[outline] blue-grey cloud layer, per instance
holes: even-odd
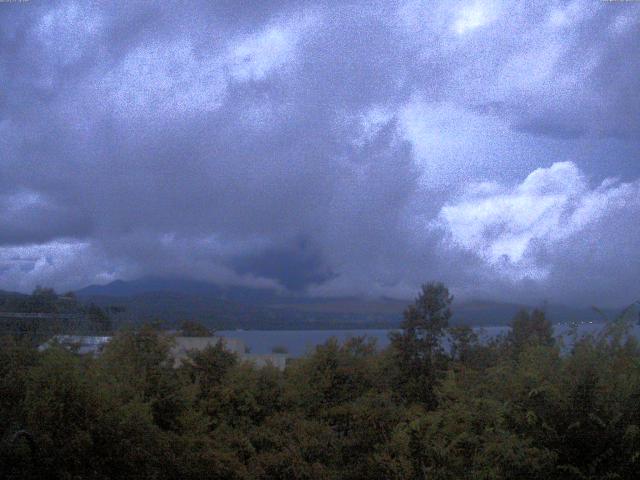
[[[364,293],[406,295],[425,279],[444,279],[461,295],[617,303],[640,297],[640,239],[638,194],[640,170],[640,4],[590,1],[548,2],[466,1],[454,2],[123,2],[32,2],[0,5],[0,288],[30,289],[36,282],[71,288],[90,282],[149,274],[188,275],[223,282],[268,285],[315,293]]]

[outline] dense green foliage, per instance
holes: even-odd
[[[8,335],[20,337],[33,343],[40,342],[56,334],[103,335],[112,331],[112,321],[109,313],[119,312],[118,307],[107,307],[103,309],[92,303],[84,304],[78,300],[74,293],[70,292],[63,295],[57,294],[53,289],[37,287],[31,295],[0,292],[0,335]]]
[[[31,295],[3,292],[0,296],[0,312],[39,313],[53,314],[60,313],[80,313],[83,309],[75,295],[71,292],[59,296],[53,289],[47,288],[37,287]]]
[[[270,368],[257,369],[242,362],[219,346],[194,354],[177,369],[170,358],[171,338],[150,326],[120,332],[98,358],[79,356],[58,347],[41,353],[18,341],[5,337],[0,347],[0,478],[108,479],[113,478],[196,479],[590,479],[636,478],[640,465],[640,348],[624,318],[611,322],[601,335],[576,339],[570,349],[556,343],[543,312],[524,312],[516,317],[510,334],[484,345],[468,327],[448,328],[450,296],[444,286],[430,283],[405,313],[404,329],[384,352],[363,337],[340,344],[332,339],[306,357],[296,360],[283,372]],[[449,335],[453,347],[446,350],[441,347],[444,335]]]

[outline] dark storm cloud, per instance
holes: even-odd
[[[419,282],[434,278],[446,280],[458,291],[473,294],[480,288],[522,291],[522,282],[533,281],[541,296],[551,289],[579,300],[581,294],[567,284],[567,273],[583,252],[579,242],[562,245],[572,235],[551,238],[539,220],[506,224],[520,233],[493,234],[494,216],[470,231],[457,228],[469,211],[464,200],[489,180],[502,186],[512,204],[523,201],[517,186],[535,169],[571,159],[576,168],[558,171],[575,176],[597,171],[594,183],[620,172],[593,166],[607,136],[622,142],[610,154],[632,151],[638,144],[640,68],[638,10],[584,2],[533,5],[529,2],[246,2],[207,2],[47,3],[9,4],[0,6],[0,254],[1,288],[28,288],[38,282],[73,288],[89,282],[151,274],[190,276],[224,282],[274,286],[317,293],[362,293],[409,294]],[[593,216],[603,223],[612,213],[633,219],[637,206],[615,209],[605,202]],[[507,243],[525,249],[504,265],[494,262],[490,250],[502,251]],[[554,169],[540,176],[562,195],[575,195],[558,186]],[[637,178],[637,160],[618,155],[616,160]],[[488,201],[499,206],[503,200],[494,186]],[[528,267],[533,276],[514,277],[511,270]],[[597,194],[586,180],[583,200]],[[584,220],[574,234],[599,224]],[[606,190],[627,200],[628,190]],[[606,254],[595,265],[616,262]],[[25,274],[24,258],[36,258]],[[573,157],[578,145],[586,157]]]
[[[583,136],[587,132],[581,127],[572,125],[571,122],[566,121],[562,122],[555,119],[551,119],[542,117],[544,118],[535,118],[521,121],[514,126],[515,129],[541,136],[554,136],[563,139],[575,139]]]
[[[259,254],[241,257],[234,261],[234,269],[241,273],[253,273],[265,277],[279,279],[283,286],[294,291],[298,290],[312,284],[323,283],[335,275],[331,272],[326,270],[327,266],[323,262],[320,253],[311,249],[307,240],[301,238],[296,240],[290,245],[277,247],[265,250]]]

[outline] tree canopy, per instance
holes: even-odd
[[[57,346],[40,353],[23,340],[6,337],[0,340],[0,479],[58,478],[69,479],[153,478],[158,479],[576,479],[635,479],[640,465],[640,348],[626,319],[615,319],[596,335],[575,338],[570,348],[560,348],[542,311],[522,312],[515,317],[508,335],[483,343],[472,329],[448,326],[452,298],[443,284],[427,284],[406,312],[403,327],[385,350],[364,336],[341,343],[333,338],[290,364],[285,371],[244,363],[220,344],[192,354],[176,368],[170,356],[172,338],[151,325],[119,331],[99,357],[81,356]]]

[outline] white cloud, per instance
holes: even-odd
[[[31,291],[38,285],[53,286],[59,291],[81,288],[90,284],[103,284],[119,279],[129,279],[149,275],[181,276],[230,284],[264,288],[281,288],[277,281],[257,276],[251,273],[239,274],[228,265],[227,258],[248,253],[270,245],[266,239],[257,238],[225,240],[216,235],[212,235],[196,238],[185,236],[175,232],[166,232],[161,234],[148,236],[142,234],[122,235],[117,238],[103,238],[99,241],[93,240],[61,239],[40,243],[0,246],[0,290]],[[135,258],[141,243],[144,243],[147,258],[162,259],[161,265],[149,269]]]
[[[209,112],[217,110],[226,99],[229,82],[259,81],[295,60],[298,44],[302,37],[315,22],[316,17],[307,15],[295,22],[275,23],[252,35],[233,38],[221,45],[214,45],[208,50],[201,48],[190,37],[158,41],[140,46],[127,54],[117,68],[107,73],[100,81],[99,89],[101,94],[113,100],[107,108],[113,108],[126,118],[133,113],[156,117],[160,114],[172,119],[173,115],[194,112]]]
[[[351,143],[358,148],[362,148],[376,138],[385,126],[395,119],[395,114],[393,110],[382,105],[373,105],[368,108],[360,112],[354,113],[343,110],[336,113],[336,129],[338,135],[346,135],[351,137]]]
[[[95,39],[105,25],[102,16],[93,8],[84,3],[72,3],[63,4],[46,12],[35,25],[35,29],[44,48],[53,56],[55,61],[66,65],[78,60],[84,51]]]
[[[448,189],[462,179],[466,180],[475,172],[498,168],[514,147],[517,137],[509,134],[508,126],[499,119],[487,117],[464,108],[452,102],[428,102],[416,96],[400,108],[397,114],[398,124],[402,137],[411,143],[416,163],[421,173],[423,187]]]
[[[101,84],[107,96],[112,99],[112,104],[124,117],[135,113],[140,114],[177,113],[193,111],[211,111],[217,109],[221,103],[226,90],[226,85],[221,61],[215,56],[198,58],[190,40],[176,40],[168,43],[158,42],[141,46],[128,54],[119,66],[102,79]]]
[[[243,81],[254,80],[262,80],[273,71],[281,68],[289,62],[295,55],[299,42],[310,27],[314,25],[317,20],[313,15],[306,15],[301,18],[291,19],[283,24],[270,25],[258,33],[244,37],[230,45],[226,56],[226,60],[231,76],[235,79]]]
[[[578,1],[573,1],[571,2],[564,2],[551,9],[548,22],[551,27],[556,28],[565,28],[570,27],[581,20],[584,16],[588,14],[588,9],[585,8],[584,2]]]
[[[474,252],[488,264],[502,273],[517,278],[545,279],[549,273],[549,265],[535,256],[534,249],[536,245],[551,247],[577,234],[590,225],[614,213],[619,208],[637,209],[640,190],[640,182],[624,183],[608,178],[595,188],[591,188],[586,178],[573,162],[558,162],[547,168],[540,168],[534,171],[521,183],[509,189],[496,184],[472,185],[460,199],[444,206],[432,226],[443,228],[447,234],[446,241],[449,246]]]
[[[0,194],[0,210],[4,210],[6,215],[8,213],[15,214],[19,214],[25,210],[36,207],[44,207],[48,204],[41,194],[32,190],[22,190],[11,194]]]
[[[61,287],[65,287],[80,282],[94,279],[95,270],[89,273],[78,267],[85,263],[96,263],[95,254],[88,243],[76,241],[53,241],[45,244],[23,245],[18,246],[0,247],[0,289],[12,289],[24,291],[29,291],[39,284],[48,285],[55,284]],[[84,278],[77,278],[80,274]],[[107,275],[106,270],[102,274]]]
[[[458,35],[462,35],[477,29],[486,25],[493,21],[497,16],[497,9],[493,2],[484,2],[476,1],[475,3],[466,5],[457,12],[456,18],[453,24],[453,29]]]

